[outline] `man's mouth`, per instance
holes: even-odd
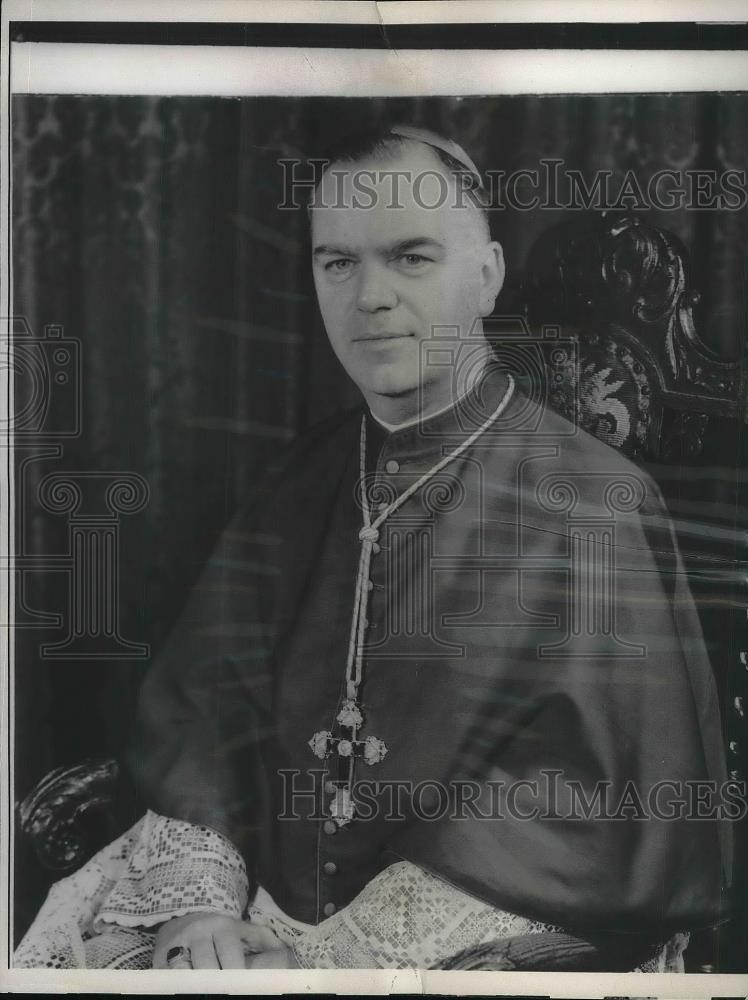
[[[373,334],[365,334],[352,338],[354,342],[376,342],[409,338],[413,334],[390,331]]]

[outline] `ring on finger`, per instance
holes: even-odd
[[[191,956],[189,948],[182,946],[174,946],[169,948],[166,954],[166,960],[167,964],[170,969],[179,969],[192,968]]]

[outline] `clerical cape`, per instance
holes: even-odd
[[[382,525],[371,562],[360,734],[383,741],[387,755],[377,763],[355,760],[355,780],[369,783],[359,814],[342,827],[330,820],[330,784],[348,772],[334,741],[327,756],[316,756],[309,740],[322,730],[338,736],[362,525],[361,489],[377,511],[467,438],[496,407],[507,387],[506,375],[491,366],[459,406],[389,434],[364,410],[353,411],[315,428],[290,449],[225,532],[169,642],[146,679],[130,762],[147,806],[158,813],[218,829],[241,849],[250,873],[291,917],[315,923],[350,901],[374,875],[397,859],[406,859],[501,909],[576,930],[644,931],[658,938],[717,919],[731,861],[724,823],[689,818],[678,804],[690,784],[725,779],[716,690],[664,500],[652,480],[617,452],[575,427],[518,385],[503,415],[462,454],[426,483]],[[361,483],[360,446],[362,415],[367,431],[367,474]]]

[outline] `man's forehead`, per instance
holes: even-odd
[[[353,163],[332,163],[323,176],[310,214],[315,241],[327,242],[331,237],[354,239],[385,245],[392,244],[421,235],[440,241],[461,227],[462,218],[468,224],[471,207],[466,198],[460,203],[455,178],[430,148],[419,142],[408,142],[388,155],[367,157]]]
[[[315,245],[324,244],[336,245],[354,250],[370,247],[385,250],[401,242],[419,239],[445,242],[450,234],[450,228],[442,212],[410,206],[402,209],[389,208],[384,210],[356,208],[316,208],[312,214],[312,229]]]

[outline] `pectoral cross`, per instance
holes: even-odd
[[[347,699],[336,717],[342,728],[350,730],[350,736],[335,737],[329,730],[317,731],[308,742],[313,753],[321,759],[326,759],[334,754],[350,761],[349,776],[347,786],[337,789],[331,801],[331,816],[340,826],[348,823],[355,815],[355,808],[351,796],[354,763],[356,759],[363,759],[365,763],[372,765],[381,761],[387,753],[387,747],[383,741],[374,736],[369,736],[364,739],[356,739],[358,728],[363,724],[363,716],[359,706],[353,699]]]

